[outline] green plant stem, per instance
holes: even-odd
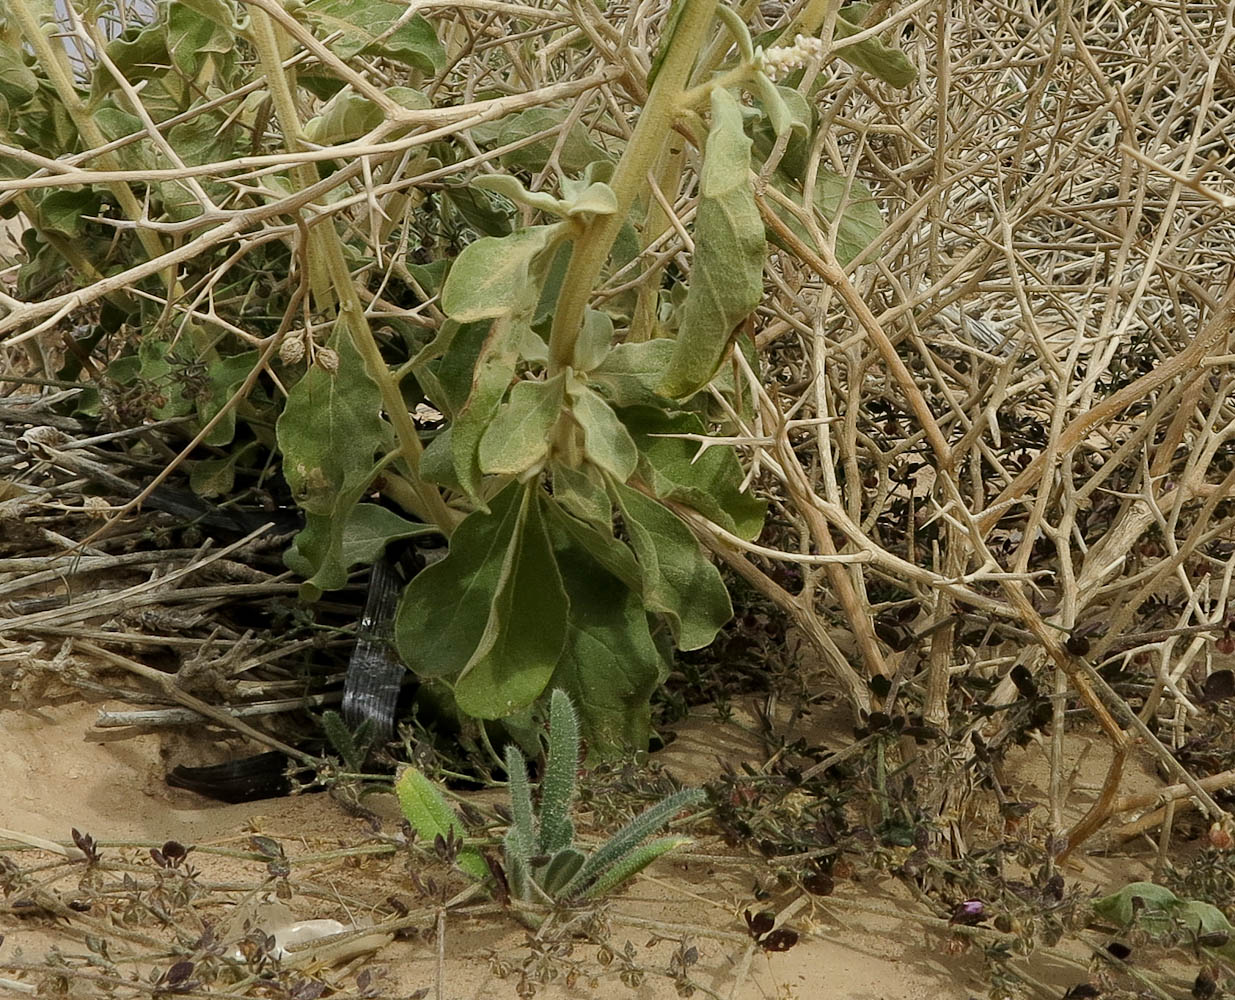
[[[331,221],[325,221],[312,228],[307,254],[311,269],[310,279],[319,308],[324,308],[332,297],[337,299],[339,314],[370,376],[379,388],[387,415],[394,428],[408,472],[410,492],[404,500],[416,515],[435,524],[448,538],[462,515],[448,507],[437,488],[419,478],[419,465],[423,447],[397,382],[382,356],[348,269],[341,241]],[[290,152],[296,152],[300,145],[301,125],[293,94],[283,69],[276,26],[265,11],[255,8],[251,12],[253,40],[269,84],[272,100]],[[292,168],[298,184],[305,188],[317,179],[304,175],[313,169],[308,163]],[[320,273],[314,265],[319,263],[325,267]]]
[[[549,375],[554,375],[573,365],[575,348],[588,301],[613,244],[638,194],[647,188],[647,175],[662,151],[680,108],[680,99],[698,55],[712,29],[718,0],[684,0],[685,7],[634,133],[614,173],[611,185],[617,197],[617,209],[613,214],[598,217],[587,233],[575,243],[552,325],[549,349]]]

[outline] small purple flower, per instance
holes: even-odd
[[[974,899],[962,902],[955,909],[949,921],[952,925],[975,926],[987,918],[983,901]]]

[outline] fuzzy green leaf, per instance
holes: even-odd
[[[653,862],[665,854],[680,847],[693,843],[691,838],[678,835],[671,835],[650,842],[634,850],[616,862],[583,893],[583,898],[592,899],[601,898],[626,882]]]
[[[550,464],[553,486],[553,495],[558,504],[575,517],[589,523],[601,526],[607,531],[611,531],[612,505],[604,485],[603,474],[594,466],[586,464],[576,469],[554,460]]]
[[[480,641],[455,683],[455,698],[461,710],[476,718],[497,719],[528,706],[544,691],[559,660],[565,642],[568,601],[546,529],[542,508],[546,500],[538,483],[530,483],[524,490],[513,536],[505,554],[492,603]]]
[[[329,44],[332,51],[342,59],[349,60],[358,55],[379,55],[402,63],[428,74],[436,74],[445,66],[446,54],[431,24],[417,13],[408,18],[406,5],[386,0],[311,0],[302,10],[317,28],[320,38],[339,32],[341,36]]]
[[[595,392],[576,381],[569,388],[573,416],[583,429],[585,454],[590,461],[622,482],[626,481],[634,471],[638,461],[638,452],[630,433],[618,418],[609,403]]]
[[[623,407],[640,405],[657,406],[665,401],[658,390],[675,351],[674,342],[664,337],[644,342],[619,344],[610,351],[599,365],[588,375],[599,391],[616,406]]]
[[[397,613],[395,628],[396,645],[403,660],[418,676],[453,678],[467,665],[486,626],[519,515],[524,490],[513,483],[491,501],[489,512],[476,511],[463,520],[452,534],[448,556],[417,574],[406,588]]]
[[[514,385],[508,401],[502,404],[480,440],[478,454],[480,469],[486,473],[519,475],[540,465],[548,454],[550,432],[559,418],[564,400],[565,375],[559,375],[545,381],[522,380]]]
[[[460,820],[439,789],[415,767],[408,767],[394,786],[402,813],[422,841],[432,844],[438,835],[446,839],[462,839],[464,831]],[[489,869],[479,850],[474,847],[463,847],[456,858],[456,863],[461,870],[479,880],[483,880],[489,876]]]
[[[608,841],[590,856],[583,867],[563,892],[564,897],[583,896],[601,878],[633,851],[649,836],[664,826],[678,813],[704,800],[706,796],[702,789],[683,789],[668,796],[626,824]]]
[[[611,493],[619,505],[643,574],[643,597],[646,606],[667,616],[680,648],[688,650],[707,646],[732,615],[732,607],[720,574],[704,555],[686,525],[661,504],[622,484],[611,483]]]
[[[712,96],[712,125],[707,139],[700,179],[700,195],[694,230],[696,249],[689,288],[673,357],[661,383],[660,392],[675,399],[691,395],[708,382],[721,362],[736,327],[755,309],[762,295],[762,269],[766,253],[764,230],[749,179],[751,141],[744,132],[741,105],[723,88],[715,89]]]
[[[574,838],[574,825],[569,815],[574,798],[580,749],[579,719],[567,694],[559,689],[554,689],[550,701],[549,748],[544,776],[541,785],[541,803],[539,841],[539,853],[553,854],[571,845]],[[546,891],[553,892],[545,885]]]
[[[442,292],[442,308],[453,320],[464,323],[527,311],[534,307],[538,296],[538,285],[532,281],[532,271],[536,258],[564,233],[561,223],[523,229],[504,237],[483,237],[465,247],[451,268]]]
[[[512,851],[529,864],[537,844],[537,834],[526,762],[522,752],[512,743],[505,747],[505,765],[507,772],[511,814],[511,824],[507,839],[507,851]]]
[[[667,413],[663,410],[643,407],[623,411],[621,416],[634,437],[640,456],[640,474],[658,497],[680,501],[692,507],[720,526],[746,540],[756,539],[762,530],[768,504],[739,489],[745,475],[733,449],[727,445],[710,446],[701,451],[698,442],[662,435],[673,434],[704,434],[706,429],[699,417],[690,413]]]

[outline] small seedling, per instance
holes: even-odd
[[[504,840],[504,866],[510,896],[520,902],[540,904],[572,903],[601,897],[623,884],[663,854],[690,842],[688,837],[671,835],[644,842],[679,812],[704,800],[701,789],[684,789],[669,795],[626,824],[590,856],[575,843],[575,828],[569,812],[575,795],[580,752],[579,720],[568,696],[558,689],[551,694],[549,750],[542,783],[539,815],[534,809],[526,762],[518,748],[510,744],[504,755],[509,778],[511,824]],[[395,787],[405,816],[422,839],[432,842],[441,837],[448,841],[459,836],[462,824],[437,787],[414,768],[406,770]],[[478,849],[464,846],[455,857],[460,868],[475,878],[491,875]]]

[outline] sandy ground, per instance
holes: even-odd
[[[240,805],[217,804],[163,784],[168,752],[156,733],[105,743],[88,738],[98,707],[76,703],[22,711],[0,709],[0,827],[64,842],[74,826],[104,843],[123,841],[149,845],[172,839],[199,847],[231,847],[244,852],[254,832],[279,840],[295,867],[295,880],[317,889],[279,904],[268,891],[268,906],[251,897],[245,904],[268,929],[289,918],[334,918],[350,926],[380,919],[377,909],[390,894],[414,898],[406,858],[378,857],[343,867],[337,860],[300,864],[297,860],[371,839],[371,828],[323,793]],[[677,942],[650,943],[658,935],[637,923],[649,920],[696,926],[703,932],[690,938],[700,954],[692,978],[720,996],[739,998],[834,998],[838,1000],[901,1000],[986,994],[980,962],[972,956],[948,954],[944,937],[896,914],[917,908],[894,881],[840,884],[834,900],[810,900],[789,923],[803,933],[801,943],[784,954],[766,954],[742,940],[741,909],[752,904],[751,866],[667,860],[654,867],[612,906],[610,925],[617,946],[630,939],[642,965],[666,969]],[[528,954],[528,931],[499,913],[475,920],[452,920],[445,933],[444,997],[457,999],[517,996],[518,965]],[[345,993],[363,971],[389,995],[405,996],[436,985],[436,936],[397,941],[326,976]],[[599,965],[593,947],[582,945],[557,959],[563,972],[557,983],[537,984],[536,995],[549,998],[627,995],[650,999],[678,995],[670,978],[649,976],[634,989],[619,981],[616,967]],[[738,727],[687,724],[666,755],[669,768],[689,780],[692,768],[714,771],[718,759],[754,758],[754,746]],[[48,920],[16,920],[0,912],[3,955],[35,959],[53,945],[70,954],[83,952],[80,940]],[[263,864],[197,852],[190,855],[203,880],[261,882]],[[1040,755],[1030,751],[1015,765],[1023,794],[1043,794],[1046,771]],[[380,795],[367,802],[382,815],[385,832],[398,830],[393,797]],[[1127,865],[1115,863],[1093,869],[1094,882],[1127,880]],[[1081,760],[1098,775],[1107,755],[1097,740]],[[890,916],[856,912],[844,905],[846,900],[882,907]],[[1065,984],[1077,982],[1076,968],[1039,973]],[[108,853],[143,858],[149,848],[108,846]],[[569,963],[578,959],[584,971],[565,984]],[[502,960],[514,965],[515,974],[500,978]],[[731,936],[727,940],[707,936],[709,929]],[[763,905],[783,906],[792,896]]]
[[[70,704],[29,711],[0,710],[0,827],[66,843],[73,826],[102,842],[159,843],[170,838],[198,846],[229,846],[244,851],[253,832],[279,839],[291,860],[370,838],[370,827],[323,794],[237,805],[217,804],[166,786],[161,779],[166,765],[159,735],[100,743],[87,739],[98,706]],[[800,944],[784,954],[766,954],[740,941],[694,936],[699,955],[693,978],[720,995],[741,998],[826,997],[847,1000],[904,1000],[984,993],[977,960],[944,954],[943,938],[900,918],[857,913],[821,902],[800,909],[790,924],[804,932]],[[676,943],[648,944],[652,931],[623,924],[626,917],[693,925],[741,935],[741,909],[752,904],[749,867],[727,868],[673,860],[662,862],[613,905],[614,942],[632,941],[643,965],[666,968]],[[512,920],[500,915],[448,926],[444,996],[457,999],[516,996],[517,975],[499,979],[493,958],[526,956],[528,932]],[[335,862],[296,866],[296,879],[337,889],[336,900],[297,895],[286,903],[298,917],[331,917],[347,923],[372,921],[362,903],[376,904],[391,894],[412,895],[405,862],[379,858],[346,869]],[[333,971],[337,987],[346,991],[362,968],[391,995],[408,995],[435,983],[435,947],[422,939],[394,942],[354,967]],[[624,995],[647,998],[678,996],[670,979],[650,976],[633,990],[589,957],[590,945],[575,950],[587,970],[572,983],[538,984],[536,995],[549,998]],[[54,945],[71,954],[82,952],[81,943],[46,920],[13,920],[0,912],[3,954],[34,959]],[[683,770],[691,759],[745,753],[741,732],[713,727],[695,733],[688,726],[672,751]],[[261,878],[263,865],[194,852],[191,857],[205,879]],[[836,897],[872,900],[892,913],[905,904],[891,880],[885,885],[841,885]],[[369,801],[384,815],[387,832],[397,830],[392,796]],[[146,851],[135,847],[126,850],[135,858]],[[263,911],[276,923],[279,911]]]

